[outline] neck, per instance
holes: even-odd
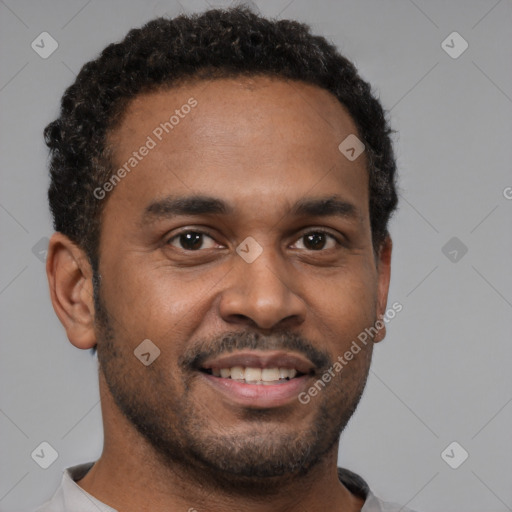
[[[114,403],[100,371],[100,388],[105,437],[103,453],[100,458],[78,485],[94,497],[120,512],[132,512],[148,509],[157,512],[176,510],[219,512],[231,509],[243,512],[283,512],[293,510],[323,511],[328,510],[361,511],[363,500],[352,495],[338,479],[337,470],[338,444],[313,468],[305,475],[295,478],[288,478],[273,482],[272,492],[246,493],[221,486],[177,464],[172,465],[165,461],[121,413]]]

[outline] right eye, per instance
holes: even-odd
[[[166,243],[174,247],[188,251],[197,251],[203,248],[204,250],[205,237],[211,241],[209,246],[205,249],[210,249],[214,247],[216,243],[213,238],[204,232],[195,230],[187,230],[179,233],[170,238]]]

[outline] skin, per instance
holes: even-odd
[[[163,120],[193,96],[199,103],[109,194],[102,217],[99,272],[101,279],[99,302],[93,300],[92,269],[84,252],[61,233],[53,234],[46,263],[52,302],[72,344],[84,350],[98,345],[99,377],[105,441],[102,456],[78,485],[100,500],[122,512],[178,510],[217,511],[360,510],[364,503],[341,484],[336,473],[339,436],[360,399],[369,372],[373,343],[368,343],[307,406],[295,399],[284,405],[265,409],[235,403],[208,384],[202,373],[180,364],[185,355],[194,356],[202,349],[215,355],[224,340],[245,347],[256,340],[258,351],[283,348],[304,356],[309,348],[327,365],[315,367],[306,389],[346,350],[357,336],[385,313],[390,275],[391,242],[388,237],[377,252],[372,245],[365,154],[351,162],[338,151],[338,144],[357,129],[344,107],[328,92],[316,86],[261,77],[187,83],[173,89],[139,95],[128,106],[124,117],[109,138],[120,167]],[[147,205],[168,196],[196,195],[212,196],[232,205],[233,213],[150,217],[150,222],[142,222]],[[336,196],[353,206],[353,216],[294,216],[291,206],[299,200]],[[160,356],[146,368],[132,353],[147,338],[161,350]],[[250,235],[264,250],[255,261],[249,264],[236,253],[237,246]],[[198,250],[183,247],[177,233],[206,231]],[[342,243],[327,235],[315,246],[304,235],[323,229]],[[152,427],[152,434],[144,434],[138,422]],[[278,461],[287,469],[280,474],[274,468]],[[372,342],[385,338],[383,328]],[[190,450],[191,441],[196,442],[196,453]],[[294,461],[304,468],[291,470]]]

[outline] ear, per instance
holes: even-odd
[[[379,324],[382,324],[379,329],[373,340],[375,343],[383,340],[386,335],[386,330],[385,323],[383,320],[386,310],[390,282],[391,268],[392,241],[388,234],[380,247],[377,262],[378,281],[377,298],[377,319],[380,320]]]
[[[81,349],[90,349],[96,345],[96,338],[94,328],[94,307],[92,277],[92,269],[84,251],[81,249],[66,236],[58,232],[50,238],[46,264],[46,269],[50,292],[50,295],[54,310],[65,329],[69,340],[73,345]]]

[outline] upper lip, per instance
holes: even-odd
[[[308,359],[298,354],[289,352],[277,351],[241,351],[232,353],[206,360],[201,366],[202,369],[210,369],[214,368],[219,369],[230,368],[235,366],[259,368],[283,368],[294,369],[301,373],[305,374],[312,373],[316,366]]]

